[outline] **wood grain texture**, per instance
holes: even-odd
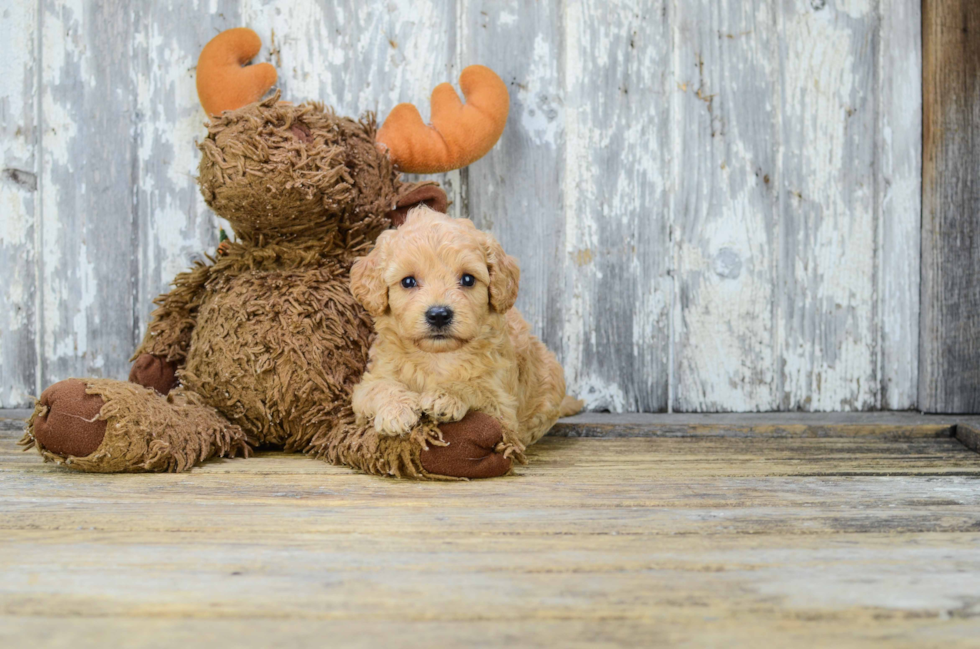
[[[677,6],[675,54],[677,75],[675,150],[679,151],[673,219],[678,289],[674,312],[674,409],[683,411],[766,410],[852,410],[911,407],[915,404],[918,270],[919,105],[918,10],[914,0],[878,2],[836,2],[682,3]]]
[[[920,438],[950,438],[956,436],[957,427],[962,423],[971,424],[976,421],[965,417],[919,415],[914,413],[849,412],[845,413],[713,413],[631,414],[585,413],[560,420],[548,435],[558,437],[734,437],[763,439],[773,437],[878,437],[890,439]]]
[[[928,0],[923,3],[923,97],[923,187],[921,321],[919,407],[930,412],[980,412],[980,294],[977,289],[980,278],[980,227],[976,218],[980,207],[980,176],[977,172],[980,156],[980,70],[980,5],[969,0]]]
[[[283,97],[296,101],[317,100],[334,107],[338,113],[355,117],[372,110],[382,119],[399,102],[413,102],[427,116],[429,95],[438,82],[456,82],[456,4],[451,0],[433,0],[375,3],[348,1],[325,3],[282,3],[245,0],[242,4],[241,20],[260,34],[265,48],[258,58],[273,63],[280,72],[278,87],[282,89]]]
[[[980,577],[980,457],[951,438],[697,439],[550,439],[531,448],[531,464],[509,478],[481,482],[411,483],[364,476],[295,455],[264,453],[250,460],[212,462],[183,475],[106,475],[70,473],[14,448],[15,433],[0,433],[0,641],[6,646],[163,646],[180,640],[244,646],[322,646],[325,637],[341,646],[534,646],[767,645],[773,643],[848,646],[970,646],[980,629],[976,586]]]
[[[980,454],[980,421],[974,421],[962,423],[957,425],[955,435],[956,439],[966,447]]]
[[[867,135],[875,131],[875,75],[877,19],[872,2],[785,2],[777,23],[782,74],[779,120],[782,152],[777,177],[779,199],[776,321],[781,369],[779,395],[782,409],[853,410],[875,408],[878,396],[875,325],[875,141]]]
[[[219,224],[204,202],[195,181],[200,157],[196,144],[205,134],[206,116],[197,99],[195,68],[198,55],[206,43],[221,30],[241,25],[241,15],[235,2],[220,2],[218,12],[210,1],[155,0],[130,4],[135,31],[132,35],[133,59],[131,82],[135,90],[137,146],[134,161],[137,179],[133,206],[136,218],[138,271],[136,277],[137,304],[134,324],[136,340],[141,340],[156,296],[168,290],[175,275],[187,269],[193,260],[204,260],[204,253],[213,253],[218,242]]]
[[[42,386],[73,376],[126,378],[129,368],[128,358],[135,343],[136,287],[139,276],[137,222],[133,204],[138,182],[136,146],[136,94],[133,79],[134,55],[132,37],[135,27],[130,3],[123,0],[90,1],[44,1],[41,8],[40,144],[41,156],[39,228],[41,265],[38,290],[42,320],[40,372]]]
[[[624,1],[568,3],[565,14],[566,126],[564,221],[565,231],[563,268],[565,281],[562,350],[572,392],[585,399],[588,409],[616,411],[661,411],[667,407],[669,372],[670,259],[663,253],[669,246],[667,186],[669,133],[670,34],[665,2]]]
[[[0,406],[25,406],[36,390],[68,375],[125,376],[130,350],[142,334],[154,298],[180,269],[214,248],[221,221],[206,209],[194,182],[204,118],[194,92],[194,63],[202,45],[221,29],[243,24],[257,30],[265,45],[257,60],[276,64],[284,99],[319,99],[352,117],[373,109],[382,119],[397,102],[412,101],[427,116],[429,92],[473,62],[498,69],[511,90],[511,117],[500,145],[469,169],[439,176],[453,201],[451,211],[495,232],[524,268],[519,308],[564,363],[570,387],[596,411],[664,411],[870,410],[912,408],[918,403],[921,53],[918,0],[734,0],[575,2],[448,0],[299,3],[258,0],[126,1],[32,0],[5,11],[3,52],[15,71],[2,80],[4,169],[16,169],[0,178],[0,262],[12,278],[0,285]],[[971,372],[975,339],[935,337],[943,323],[973,322],[944,307],[943,314],[923,312],[923,358],[930,355],[929,376],[953,372],[952,355],[967,354],[962,371]],[[951,268],[975,251],[947,246],[933,265]],[[954,238],[951,215],[922,229]],[[922,294],[939,295],[942,280],[928,272]],[[965,150],[962,138],[943,151],[950,165]]]
[[[877,235],[876,245],[877,255],[876,280],[879,347],[878,358],[879,408],[897,410],[914,408],[918,400],[919,350],[920,247],[922,180],[922,22],[921,18],[922,0],[891,0],[878,3],[880,25],[878,39],[876,72],[877,98],[875,203]]]
[[[778,214],[779,66],[773,2],[677,3],[674,70],[677,82],[672,90],[677,189],[673,197],[672,222],[677,291],[674,307],[674,411],[771,410],[777,408],[777,350],[772,310],[777,296],[774,268]]]
[[[40,42],[37,7],[32,3],[19,3],[5,8],[0,15],[0,57],[5,63],[4,79],[0,86],[0,227],[0,267],[3,277],[0,287],[0,409],[26,405],[37,389],[36,274],[36,221],[38,194],[37,119],[38,46]]]
[[[849,615],[844,625],[830,622],[841,615],[836,611],[780,614],[769,608],[752,616],[758,627],[747,626],[740,610],[726,611],[723,617],[704,619],[692,614],[680,620],[668,617],[679,609],[676,602],[667,602],[662,609],[654,609],[646,620],[611,618],[580,620],[547,618],[522,620],[518,627],[495,620],[420,620],[394,621],[304,620],[301,625],[288,618],[252,617],[245,624],[240,619],[140,617],[72,618],[0,616],[0,640],[30,638],[39,646],[79,649],[104,647],[107,635],[122,647],[214,646],[261,647],[284,645],[291,647],[323,647],[324,638],[330,638],[332,646],[373,648],[395,641],[399,647],[472,646],[573,647],[638,647],[708,646],[719,647],[800,646],[865,647],[914,647],[933,646],[973,648],[977,625],[971,617],[959,617],[960,607],[950,611],[957,616],[947,620],[940,617],[916,618],[912,615],[889,615],[877,609]]]
[[[242,4],[242,21],[260,34],[264,47],[260,59],[274,64],[279,72],[279,86],[285,99],[296,101],[316,100],[333,107],[340,114],[358,118],[370,110],[376,114],[380,124],[395,105],[404,102],[416,104],[424,120],[429,115],[429,94],[440,82],[456,83],[460,71],[457,66],[457,3],[453,0],[407,0],[367,2],[352,0],[318,3],[297,3],[244,0]],[[439,180],[452,202],[450,214],[464,216],[464,189],[459,171],[423,177]]]

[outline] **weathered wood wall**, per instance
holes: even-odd
[[[980,412],[980,234],[980,4],[974,0],[927,0],[923,3],[924,55],[924,140],[922,258],[921,368],[919,399],[922,410],[937,412]]]
[[[475,61],[494,67],[511,87],[511,118],[502,141],[485,160],[443,177],[455,211],[494,231],[523,264],[520,308],[564,363],[570,385],[593,409],[663,411],[904,409],[917,406],[921,155],[921,0],[588,0],[497,2],[470,0],[339,0],[335,2],[41,0],[6,4],[0,18],[0,49],[8,71],[0,83],[2,170],[0,192],[0,406],[25,405],[45,384],[73,375],[126,376],[129,354],[146,324],[151,300],[187,262],[215,246],[218,225],[197,193],[194,180],[204,113],[195,102],[194,65],[201,47],[219,30],[244,24],[258,31],[267,46],[259,58],[276,64],[286,99],[321,99],[346,114],[387,110],[402,100],[425,105],[429,89]]]

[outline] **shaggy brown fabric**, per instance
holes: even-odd
[[[340,236],[341,245],[349,246],[349,230],[356,230],[359,236],[366,236],[365,216],[382,216],[394,205],[400,183],[390,160],[380,153],[375,143],[376,125],[374,115],[369,113],[359,121],[337,115],[317,102],[297,106],[280,102],[277,93],[264,101],[212,118],[207,138],[199,145],[202,155],[199,182],[208,206],[231,223],[239,239],[252,242],[275,235],[316,239],[328,247],[332,238]]]
[[[41,437],[46,406],[39,404],[23,441],[47,458],[84,471],[181,471],[212,456],[248,455],[249,444],[278,446],[379,475],[422,478],[443,477],[422,465],[420,452],[446,445],[438,428],[428,420],[404,438],[379,437],[372,428],[355,424],[350,395],[364,370],[373,333],[370,319],[349,293],[349,271],[354,259],[367,253],[380,233],[392,225],[387,213],[398,207],[426,202],[445,205],[445,194],[433,182],[402,183],[388,158],[375,145],[375,123],[371,114],[358,121],[337,116],[318,104],[281,104],[276,97],[212,118],[207,138],[201,143],[200,187],[210,207],[230,222],[237,235],[217,258],[209,257],[176,277],[171,291],[157,298],[149,327],[134,356],[133,383],[86,378],[86,394],[105,403],[98,412],[106,433],[100,444],[83,457],[48,446]],[[169,369],[175,369],[178,386],[165,397],[154,391],[165,392]]]
[[[105,402],[97,395],[87,394],[85,382],[78,379],[68,379],[48,387],[41,395],[36,408],[33,430],[38,442],[53,453],[63,455],[86,456],[94,452],[100,445],[105,435],[106,422],[98,416]]]
[[[449,477],[462,477],[433,475],[423,468],[419,455],[424,448],[445,445],[438,428],[430,421],[421,422],[409,436],[403,437],[380,436],[369,426],[354,425],[354,416],[348,405],[344,408],[347,419],[339,426],[332,429],[323,429],[311,439],[305,452],[313,457],[323,459],[333,464],[343,464],[372,474],[414,479]]]
[[[160,357],[177,365],[182,364],[189,346],[197,312],[204,297],[203,287],[210,276],[211,267],[201,262],[196,262],[191,270],[180,273],[175,277],[171,291],[154,299],[157,309],[153,311],[144,339],[129,361],[136,361],[142,354],[149,354]]]
[[[48,447],[40,435],[38,425],[47,416],[47,407],[39,401],[28,423],[28,429],[20,443],[27,448],[36,447],[46,461],[58,462],[76,470],[98,472],[182,471],[213,456],[230,457],[249,454],[246,436],[241,429],[228,423],[198,397],[178,389],[164,397],[152,390],[132,383],[105,379],[70,380],[83,385],[85,394],[104,404],[97,414],[106,434],[96,449],[84,455],[77,455]],[[59,387],[60,382],[48,389]]]
[[[347,287],[349,272],[346,250],[324,250],[315,244],[289,246],[276,243],[258,247],[234,245],[213,266],[184,367],[178,373],[183,387],[200,395],[229,419],[266,444],[282,445],[288,451],[302,450],[321,429],[347,425],[350,393],[365,367],[372,330],[369,318],[355,302]]]
[[[150,354],[141,354],[136,360],[132,367],[128,380],[144,387],[150,388],[163,395],[168,394],[178,383],[176,376],[177,367],[175,363],[169,362],[164,358]]]
[[[480,412],[469,412],[460,422],[442,424],[440,427],[445,445],[432,445],[421,452],[420,459],[423,467],[428,473],[462,477],[476,479],[497,477],[508,473],[512,467],[511,459],[495,450],[503,440],[501,424],[494,418]]]

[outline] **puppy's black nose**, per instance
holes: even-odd
[[[433,306],[426,311],[425,316],[427,323],[434,328],[443,328],[447,326],[452,322],[453,316],[453,310],[446,306]]]

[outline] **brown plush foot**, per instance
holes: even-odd
[[[43,415],[37,416],[34,423],[34,436],[43,448],[57,455],[83,457],[87,456],[98,449],[104,438],[106,427],[106,421],[97,418],[105,402],[101,396],[86,394],[86,383],[77,379],[69,379],[51,385],[42,394],[39,401],[46,409]]]
[[[154,390],[162,395],[167,395],[178,383],[176,376],[176,365],[167,361],[160,357],[149,354],[141,354],[132,366],[128,381]]]
[[[427,450],[423,450],[420,457],[423,468],[431,474],[475,479],[496,477],[508,473],[511,468],[511,460],[499,453],[494,452],[494,448],[503,440],[502,429],[499,421],[488,415],[476,412],[471,412],[458,422],[443,424],[439,427],[448,446],[430,446]]]

